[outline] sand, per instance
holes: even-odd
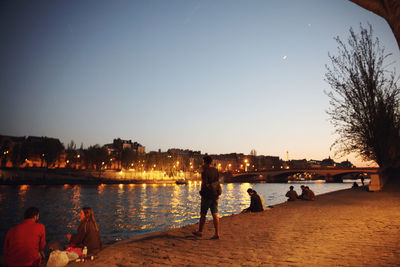
[[[344,190],[317,196],[317,200],[312,202],[302,201],[281,204],[263,212],[240,214],[221,218],[221,240],[209,240],[213,234],[213,226],[211,221],[207,221],[203,237],[199,238],[192,235],[191,231],[198,228],[196,224],[121,241],[102,250],[94,261],[83,263],[73,263],[69,266],[163,266],[326,266],[400,266],[400,185],[387,185],[382,192],[367,192],[365,188]]]

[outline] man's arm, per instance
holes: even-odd
[[[7,255],[10,247],[10,231],[9,231],[6,236],[6,238],[4,244],[4,249],[3,254],[6,255]]]
[[[40,241],[39,247],[39,251],[42,251],[44,248],[46,244],[45,237],[45,229],[44,225],[41,225]]]

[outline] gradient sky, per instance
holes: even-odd
[[[237,152],[248,154],[254,148],[258,154],[278,156],[285,159],[287,150],[291,159],[322,159],[333,155],[330,146],[335,138],[326,110],[329,106],[324,90],[331,90],[324,80],[325,64],[329,64],[328,52],[335,54],[337,45],[333,38],[339,36],[346,41],[351,26],[358,32],[360,23],[371,23],[376,35],[399,69],[399,49],[388,24],[380,17],[348,1],[343,0],[287,1],[180,0],[138,1],[16,1],[12,0],[0,2],[0,106],[0,134],[18,136],[46,136],[59,138],[65,145],[71,141],[85,146],[109,143],[115,138],[130,139],[145,145],[147,151],[172,148],[186,148],[214,154]],[[344,157],[359,165],[359,161],[350,156]]]

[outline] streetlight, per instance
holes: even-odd
[[[247,167],[249,166],[248,159],[246,159],[244,160],[245,164],[245,172],[247,172]]]

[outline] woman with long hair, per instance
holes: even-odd
[[[88,254],[94,254],[100,251],[101,247],[100,232],[97,224],[95,220],[93,210],[89,207],[82,207],[80,214],[80,223],[76,234],[72,235],[67,233],[67,238],[70,242],[70,246],[73,247],[84,248],[82,247],[86,246],[88,250]]]

